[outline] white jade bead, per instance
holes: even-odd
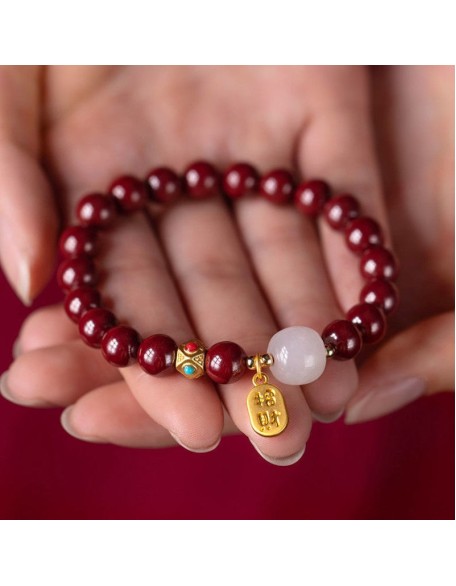
[[[323,372],[326,364],[326,349],[320,335],[313,329],[302,326],[292,326],[279,331],[270,339],[267,352],[273,356],[274,362],[270,368],[271,372],[276,379],[284,384],[297,385],[307,384],[319,378]]]

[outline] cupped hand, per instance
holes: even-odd
[[[454,99],[454,67],[373,67],[376,125],[386,200],[396,249],[402,266],[399,284],[402,301],[395,323],[396,334],[376,351],[361,367],[359,388],[348,406],[346,417],[347,423],[356,423],[376,418],[396,410],[421,396],[454,389]]]
[[[0,69],[0,162],[4,195],[1,199],[0,253],[5,272],[23,301],[30,301],[51,275],[59,223],[72,220],[75,201],[87,191],[105,190],[115,176],[130,173],[143,177],[150,168],[164,163],[181,172],[190,161],[205,158],[222,168],[239,159],[253,163],[261,172],[285,166],[304,178],[325,178],[336,192],[351,192],[359,198],[364,212],[387,226],[373,142],[367,69],[356,67],[115,67],[51,67],[42,69],[4,68]],[[249,354],[265,351],[271,336],[280,328],[304,324],[318,331],[357,301],[362,283],[355,260],[341,243],[341,235],[320,224],[323,252],[313,223],[290,207],[273,206],[257,197],[236,201],[231,214],[220,197],[196,203],[184,198],[154,219],[154,231],[145,216],[135,215],[107,235],[102,261],[108,272],[101,291],[113,300],[116,314],[144,335],[164,332],[180,342],[198,335],[207,345],[222,340],[235,340]],[[320,380],[301,388],[280,385],[286,398],[291,422],[278,438],[261,438],[250,427],[245,401],[251,385],[248,376],[236,383],[216,388],[206,378],[191,382],[178,375],[160,378],[146,376],[137,365],[119,371],[105,363],[99,352],[84,346],[59,306],[34,312],[23,326],[17,345],[19,355],[2,382],[4,394],[21,404],[71,406],[62,416],[66,430],[83,439],[135,446],[169,445],[173,438],[192,451],[208,451],[218,444],[223,429],[245,433],[260,453],[274,463],[290,464],[302,455],[311,429],[312,414],[327,421],[338,416],[358,385],[354,362],[330,362]]]

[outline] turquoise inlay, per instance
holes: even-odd
[[[194,366],[190,365],[185,365],[183,368],[184,373],[188,375],[191,375],[195,373],[196,369]]]

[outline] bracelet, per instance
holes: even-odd
[[[64,258],[57,271],[57,282],[66,295],[64,305],[67,315],[78,324],[81,338],[91,347],[100,348],[106,360],[117,367],[127,367],[136,361],[147,374],[156,375],[176,370],[188,379],[195,379],[205,374],[217,384],[228,384],[239,380],[247,370],[255,370],[252,389],[246,400],[252,428],[263,436],[276,436],[286,428],[288,420],[285,402],[280,390],[269,382],[264,371],[267,367],[279,382],[292,385],[308,384],[319,378],[323,372],[328,358],[335,360],[347,360],[355,357],[363,345],[378,342],[386,332],[385,316],[398,308],[398,292],[393,282],[398,275],[398,264],[392,252],[384,247],[381,227],[374,219],[361,215],[359,202],[350,194],[341,194],[331,198],[329,185],[321,180],[306,181],[296,186],[292,174],[285,169],[274,169],[260,178],[254,167],[246,163],[235,163],[221,175],[209,162],[199,161],[189,166],[182,177],[165,166],[150,171],[145,182],[127,174],[115,180],[108,189],[108,194],[90,193],[80,200],[76,208],[77,224],[66,228],[60,238],[59,247]],[[346,319],[333,321],[320,334],[310,328],[302,326],[287,327],[273,335],[265,352],[249,357],[238,344],[228,341],[219,342],[207,349],[197,337],[179,345],[166,334],[155,334],[142,339],[136,330],[126,325],[119,325],[114,314],[103,306],[99,291],[95,287],[98,275],[93,259],[98,249],[98,232],[113,225],[116,219],[144,209],[149,202],[168,204],[184,194],[195,199],[205,199],[221,192],[232,201],[256,192],[274,204],[284,205],[292,201],[299,212],[314,219],[321,214],[332,229],[343,232],[349,249],[360,256],[360,271],[367,282],[360,294],[360,302],[347,312]]]

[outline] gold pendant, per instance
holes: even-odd
[[[265,374],[261,372],[261,366],[258,360],[256,361],[257,373],[253,376],[252,381],[254,386],[249,393],[247,399],[247,404],[251,425],[254,431],[260,435],[267,437],[276,436],[283,432],[287,426],[288,422],[288,416],[284,399],[280,390],[275,386],[268,382],[268,378]]]

